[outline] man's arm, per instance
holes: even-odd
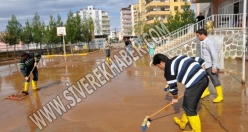
[[[205,70],[205,63],[206,63],[202,58],[198,57],[190,57],[193,59],[201,65],[203,69],[204,68]]]
[[[21,72],[24,77],[27,77],[28,76],[25,71],[25,65],[22,59],[20,59],[20,64],[19,62],[20,70]]]
[[[167,76],[166,80],[168,80],[167,83],[169,86],[169,90],[172,95],[173,95],[174,99],[178,99],[175,97],[177,97],[178,91],[177,81],[176,76],[171,76],[168,78]]]
[[[211,56],[212,62],[212,69],[217,69],[219,56],[218,51],[217,51],[215,46],[217,45],[212,41],[210,41],[207,43],[209,50],[207,51],[209,51]]]
[[[36,63],[37,62],[38,63],[40,61],[41,57],[42,56],[38,53],[34,53],[34,58]]]

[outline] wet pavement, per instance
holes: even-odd
[[[78,55],[65,57],[61,56],[51,57],[43,57],[38,66],[39,76],[38,87],[42,89],[38,91],[32,91],[30,83],[30,95],[21,100],[16,100],[4,99],[10,95],[17,93],[25,81],[19,70],[17,63],[12,63],[0,65],[0,73],[1,78],[0,83],[0,132],[38,132],[40,131],[49,132],[139,132],[145,116],[151,115],[170,102],[172,98],[171,94],[163,91],[166,82],[163,77],[163,72],[156,67],[150,67],[148,54],[143,54],[143,56],[127,68],[123,68],[123,71],[115,72],[117,76],[109,76],[101,79],[106,81],[98,82],[91,86],[86,90],[79,83],[91,78],[94,70],[105,61],[105,51],[101,51],[83,56]],[[202,132],[248,132],[248,86],[240,84],[242,73],[241,60],[231,60],[225,60],[225,72],[220,74],[220,80],[223,86],[224,94],[224,102],[213,104],[212,101],[217,95],[211,83],[209,86],[211,95],[201,100],[198,107],[199,112],[202,123]],[[147,132],[161,132],[165,131],[172,132],[181,132],[178,126],[173,123],[173,116],[181,116],[183,112],[182,105],[182,98],[179,103],[170,106],[163,111],[152,117],[153,120]],[[57,100],[57,104],[61,101],[65,108],[59,112],[54,109],[54,100]],[[40,125],[36,125],[31,119],[43,114]],[[183,95],[184,87],[179,84],[179,95]],[[71,87],[76,87],[79,91],[67,92]],[[114,58],[113,55],[120,49],[113,49],[110,57]],[[54,114],[47,112],[49,108],[52,109]],[[51,114],[50,119],[43,116]],[[111,73],[109,69],[104,72]],[[83,90],[84,91],[80,91],[80,85]],[[191,129],[188,125],[186,129]],[[112,61],[117,62],[116,58]]]

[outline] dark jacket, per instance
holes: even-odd
[[[30,73],[30,70],[34,67],[34,63],[37,62],[37,64],[40,60],[41,56],[39,53],[27,53],[27,57],[26,59],[20,58],[20,70],[24,77],[28,76],[29,72],[28,74],[28,70]]]

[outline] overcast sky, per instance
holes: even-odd
[[[80,9],[87,8],[87,6],[92,5],[96,8],[100,9],[104,11],[108,11],[110,14],[111,31],[114,31],[115,28],[120,29],[120,9],[124,7],[128,7],[131,4],[135,4],[140,0],[87,0],[0,0],[0,31],[3,31],[6,27],[8,20],[10,20],[12,15],[15,15],[17,19],[22,25],[23,26],[25,26],[25,22],[27,19],[32,22],[32,19],[36,11],[40,15],[40,19],[45,21],[46,25],[48,24],[50,15],[54,16],[56,18],[59,13],[64,23],[66,22],[67,14],[70,10],[73,12],[79,11]]]
[[[67,18],[67,14],[70,10],[73,12],[79,11],[80,9],[87,8],[87,6],[92,5],[96,8],[100,9],[104,11],[108,11],[110,14],[111,31],[112,29],[113,31],[115,27],[120,28],[120,9],[124,7],[128,7],[130,4],[134,4],[138,3],[138,0],[103,0],[51,0],[0,0],[0,31],[3,31],[6,27],[8,20],[10,20],[12,15],[15,15],[17,19],[22,25],[23,26],[25,26],[25,22],[27,19],[32,22],[32,19],[36,11],[40,16],[40,19],[45,21],[46,25],[48,24],[50,15],[53,15],[56,19],[59,13],[62,18],[64,23],[65,23]]]

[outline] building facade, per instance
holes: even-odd
[[[202,12],[205,17],[209,16],[213,14],[238,14],[243,13],[243,1],[245,0],[193,0],[190,2],[196,3],[198,4],[199,12]],[[247,9],[246,13],[248,11],[248,7]],[[247,4],[246,6],[248,6]]]
[[[145,15],[146,23],[153,23],[156,18],[165,22],[167,21],[167,18],[169,14],[174,15],[176,12],[177,11],[181,10],[182,8],[185,4],[185,2],[188,2],[188,0],[145,0],[145,5],[142,4],[142,6],[145,6]]]
[[[84,9],[80,9],[79,14],[81,17],[82,21],[84,21],[90,18],[92,18],[94,23],[95,31],[94,29],[94,34],[95,36],[100,35],[110,35],[110,20],[109,13],[106,11],[102,11],[101,9],[97,9],[95,8],[91,5]],[[74,17],[76,14],[75,12]]]
[[[128,7],[124,8],[123,7],[120,11],[120,15],[121,29],[121,38],[130,38],[135,37],[135,33],[134,26],[135,24],[134,20],[135,8],[134,10],[135,5],[129,5]]]

